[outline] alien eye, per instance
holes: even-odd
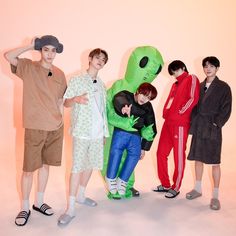
[[[161,72],[162,68],[161,64],[156,73],[157,76],[160,72]]]
[[[143,68],[147,65],[148,61],[149,60],[147,56],[144,56],[140,61],[139,65],[142,69]]]

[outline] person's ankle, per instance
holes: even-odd
[[[75,209],[67,209],[66,212],[66,214],[72,217],[76,216],[75,215]]]

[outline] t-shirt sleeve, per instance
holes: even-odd
[[[15,74],[20,78],[23,80],[24,80],[25,76],[28,72],[28,69],[32,63],[33,62],[29,59],[24,58],[20,59],[18,58],[17,66],[15,66],[11,64],[11,72]]]
[[[68,84],[68,86],[63,97],[65,99],[71,98],[76,96],[77,94],[78,96],[78,91],[77,91],[79,87],[78,85],[79,81],[79,79],[74,77],[72,78],[71,79]]]

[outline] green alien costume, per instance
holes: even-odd
[[[103,177],[105,177],[107,169],[110,149],[112,137],[114,126],[122,129],[128,131],[132,131],[136,130],[132,127],[136,121],[132,116],[130,118],[126,117],[122,117],[117,114],[116,113],[113,106],[113,98],[119,91],[126,90],[130,92],[135,93],[137,89],[142,83],[146,82],[151,83],[161,71],[163,64],[163,59],[160,53],[156,48],[149,46],[141,46],[143,47],[138,47],[134,50],[129,58],[126,72],[124,78],[116,81],[112,86],[107,92],[107,111],[109,127],[110,135],[106,142],[105,148],[104,159],[104,164],[102,172]],[[132,193],[129,189],[133,187],[134,183],[134,172],[129,179],[125,196],[126,199],[132,197]],[[149,140],[153,133],[152,127],[145,127],[147,128],[141,131],[141,136]],[[119,171],[121,170],[125,160],[126,154],[125,152],[120,163]],[[119,198],[119,196],[113,196],[110,192],[108,195],[109,198]]]

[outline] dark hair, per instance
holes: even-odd
[[[175,60],[169,64],[168,69],[169,74],[171,75],[175,74],[172,72],[178,71],[176,70],[182,69],[187,72],[188,72],[186,65],[181,61],[179,60]]]
[[[136,94],[143,94],[145,96],[149,96],[151,94],[150,100],[151,100],[155,99],[157,95],[157,91],[155,87],[149,83],[142,83],[138,88]]]
[[[95,55],[100,55],[101,53],[104,54],[105,58],[105,65],[107,63],[108,59],[108,55],[106,51],[102,49],[98,48],[97,48],[93,50],[89,53],[89,57],[93,58]]]
[[[216,67],[220,67],[220,62],[218,58],[214,56],[211,56],[204,58],[202,62],[202,66],[205,67],[207,63],[208,63]]]

